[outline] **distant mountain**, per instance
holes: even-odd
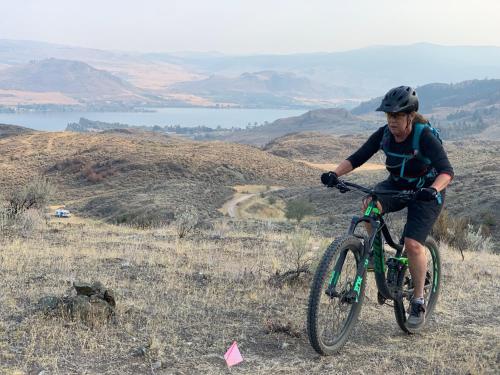
[[[186,93],[209,98],[216,102],[235,103],[246,106],[265,106],[267,102],[291,106],[295,105],[302,106],[317,106],[335,98],[352,96],[354,94],[347,88],[334,86],[312,81],[311,79],[293,73],[272,71],[261,71],[252,73],[246,72],[236,77],[229,77],[217,75],[213,75],[206,79],[195,81],[177,83],[171,86],[170,90],[177,93]]]
[[[137,59],[137,54],[122,52],[110,51],[50,43],[36,41],[18,40],[0,39],[0,63],[11,65],[25,64],[32,60],[42,60],[50,58],[54,58],[71,60],[92,61],[103,61]]]
[[[460,46],[443,46],[425,43],[399,46],[376,46],[341,52],[280,55],[256,55],[234,56],[217,53],[139,53],[101,50],[27,41],[0,40],[0,67],[25,64],[32,60],[40,60],[51,58],[82,61],[96,68],[105,70],[137,87],[149,90],[155,95],[160,95],[180,105],[205,105],[212,106],[218,103],[230,103],[246,107],[332,107],[336,103],[359,102],[386,92],[389,88],[403,84],[421,86],[433,82],[453,83],[477,79],[500,79],[500,47]]]
[[[85,63],[79,61],[63,60],[52,58],[39,61],[31,61],[30,63],[13,67],[0,71],[0,88],[41,92],[56,91],[65,93],[80,97],[97,96],[105,96],[120,95],[124,93],[131,93],[138,90],[131,85],[105,71],[96,69]]]
[[[42,60],[53,58],[64,60],[74,60],[86,63],[97,69],[105,70],[137,87],[144,89],[151,89],[158,90],[174,82],[185,81],[202,77],[193,72],[188,72],[190,68],[150,59],[147,55],[134,52],[111,51],[32,41],[0,39],[0,68],[26,64],[34,60]]]
[[[466,81],[454,84],[434,83],[421,86],[416,88],[421,105],[420,112],[426,113],[430,113],[438,108],[445,107],[461,107],[465,106],[480,107],[495,105],[500,105],[500,79],[487,79],[485,80],[474,80]],[[380,103],[383,97],[383,95],[362,103],[357,107],[352,110],[352,113],[358,115],[374,111]]]
[[[108,101],[126,103],[130,105],[146,105],[162,101],[152,96],[104,70],[100,70],[80,61],[64,60],[50,58],[39,61],[32,61],[27,64],[14,66],[0,71],[0,89],[9,90],[17,90],[31,92],[59,92],[76,99],[82,104],[94,103]]]
[[[405,84],[416,86],[434,82],[458,82],[471,79],[500,78],[500,47],[488,46],[444,46],[426,43],[420,43],[411,45],[391,46],[375,46],[342,52],[281,55],[256,55],[234,56],[223,55],[177,56],[170,54],[158,54],[148,55],[150,59],[184,65],[208,74],[235,75],[247,71],[273,70],[283,72],[293,72],[316,81],[349,88],[353,90],[358,98],[379,95],[394,86]]]

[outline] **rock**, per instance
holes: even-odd
[[[114,314],[114,310],[112,306],[104,300],[94,295],[90,297],[90,303],[91,307],[90,309],[92,319],[106,320],[110,318]]]
[[[162,362],[160,361],[156,361],[158,362],[155,362],[151,364],[151,368],[154,370],[160,369],[162,366]]]
[[[90,298],[85,295],[78,295],[70,301],[69,307],[70,316],[74,319],[79,318],[83,320],[88,320],[90,312]]]
[[[141,357],[146,355],[147,354],[148,348],[146,346],[143,346],[136,348],[131,352],[132,356],[136,356]]]
[[[61,298],[50,296],[41,298],[38,303],[38,308],[44,312],[57,311],[64,317],[69,317],[72,319],[78,319],[87,324],[92,325],[99,321],[109,321],[115,318],[115,309],[116,303],[113,290],[105,288],[101,282],[95,282],[91,284],[82,282],[75,282],[73,286],[77,294],[76,296],[65,296]]]
[[[93,287],[94,293],[92,294],[100,294],[103,296],[106,290],[102,283],[98,281],[97,281],[92,284],[92,289]]]
[[[60,305],[62,301],[62,299],[55,296],[47,296],[40,298],[40,299],[37,304],[37,309],[38,309],[45,313],[48,313],[57,309]]]
[[[283,349],[285,349],[289,347],[291,345],[286,342],[283,342],[282,346],[280,347]]]
[[[76,295],[92,296],[90,295],[95,294],[94,289],[89,283],[75,282],[74,281],[73,286],[78,294]]]
[[[106,289],[104,293],[104,300],[108,303],[113,307],[117,306],[116,305],[114,294],[113,290],[109,289]]]

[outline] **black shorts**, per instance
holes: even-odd
[[[416,200],[406,201],[392,197],[388,195],[382,195],[378,198],[382,206],[382,210],[386,213],[399,211],[408,206],[406,227],[404,237],[413,239],[424,245],[426,239],[429,234],[443,207],[445,196],[445,190],[441,191],[442,199],[440,204],[435,200],[429,202]],[[401,190],[392,180],[388,179],[376,185],[375,189],[386,190]]]

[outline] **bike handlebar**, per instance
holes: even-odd
[[[339,179],[339,183],[334,186],[343,193],[352,190],[349,188],[353,188],[356,190],[361,191],[372,196],[383,195],[392,195],[398,198],[404,199],[408,199],[410,200],[415,198],[416,192],[411,190],[378,190],[372,189],[353,183]]]

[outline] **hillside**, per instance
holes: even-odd
[[[293,133],[280,137],[274,139],[263,147],[263,150],[275,155],[291,159],[298,159],[321,163],[330,162],[337,163],[344,159],[358,149],[367,137],[363,135],[352,135],[338,136],[313,132],[303,132],[301,133]]]
[[[484,80],[475,80],[465,81],[453,84],[437,83],[433,83],[420,86],[416,88],[421,105],[419,110],[423,113],[431,113],[443,107],[447,107],[473,110],[480,107],[487,108],[491,106],[500,105],[500,79],[486,79]],[[379,105],[383,97],[383,95],[362,103],[351,111],[353,114],[358,115],[373,112]]]
[[[37,133],[0,140],[2,171],[0,182],[3,190],[15,189],[38,174],[46,175],[57,187],[59,201],[53,204],[65,204],[82,215],[98,217],[111,221],[145,223],[172,219],[175,210],[188,205],[196,207],[202,217],[215,217],[221,215],[217,210],[231,195],[233,185],[249,183],[256,184],[305,184],[317,175],[317,171],[302,164],[278,157],[249,146],[217,142],[198,142],[145,132],[138,135],[122,130],[96,134],[67,132],[59,133]]]
[[[343,134],[364,133],[371,130],[374,126],[372,121],[365,120],[353,115],[346,110],[338,108],[328,108],[308,111],[302,115],[277,120],[269,124],[266,124],[249,129],[222,136],[215,138],[221,140],[262,146],[270,142],[275,138],[283,136],[290,133],[303,132],[319,132],[327,134],[334,134],[339,135]]]
[[[446,207],[455,217],[465,220],[470,220],[476,225],[484,225],[486,230],[496,241],[500,241],[500,233],[497,229],[500,222],[500,196],[496,193],[500,186],[500,141],[493,141],[468,139],[457,141],[445,141],[444,145],[451,163],[455,171],[455,177],[447,190]],[[263,148],[269,152],[295,160],[306,160],[317,165],[330,164],[329,169],[333,167],[331,163],[337,163],[344,159],[353,152],[366,140],[367,136],[338,136],[313,133],[299,133],[285,136],[274,140]],[[291,199],[300,197],[310,199],[316,207],[315,215],[330,218],[333,212],[347,220],[359,208],[359,197],[355,194],[346,194],[339,199],[338,192],[327,191],[320,186],[309,188],[299,187],[276,193],[281,199]],[[358,175],[353,174],[345,177],[369,185],[373,185],[387,177],[387,173],[385,169],[371,173]],[[385,158],[382,152],[378,152],[367,162],[383,166]],[[333,222],[342,221],[339,216]]]
[[[75,99],[80,106],[106,104],[111,104],[132,106],[160,104],[164,100],[146,93],[106,71],[97,69],[83,62],[50,58],[0,70],[0,89],[25,92],[27,97],[30,93],[57,93],[62,94],[69,98]],[[63,100],[60,104],[66,104]]]
[[[443,286],[436,310],[425,331],[418,335],[409,336],[398,329],[391,306],[378,306],[373,277],[369,274],[364,303],[359,321],[346,345],[338,355],[319,358],[308,342],[306,328],[306,311],[311,280],[310,274],[280,288],[269,282],[270,276],[295,268],[293,243],[302,243],[313,268],[332,237],[299,231],[284,234],[268,224],[249,230],[236,223],[204,230],[179,241],[172,226],[148,230],[109,225],[88,220],[73,224],[52,218],[47,226],[32,234],[31,238],[2,239],[2,254],[0,261],[2,288],[0,311],[0,374],[39,374],[43,372],[69,374],[228,374],[223,355],[235,340],[245,361],[230,371],[240,374],[344,374],[367,373],[376,375],[401,373],[494,374],[498,366],[498,316],[494,297],[498,291],[500,260],[498,255],[466,251],[464,262],[457,250],[441,247]],[[87,325],[77,320],[44,314],[37,303],[42,297],[71,295],[71,284],[76,281],[99,281],[113,290],[116,303],[116,317],[106,324],[93,317]]]
[[[20,126],[15,125],[1,124],[0,125],[0,138],[5,138],[17,135],[21,135],[23,134],[36,132],[35,130]]]
[[[263,150],[248,146],[221,142],[199,142],[171,136],[127,128],[106,130],[101,133],[19,133],[0,140],[1,192],[18,188],[41,173],[58,187],[51,204],[65,204],[75,216],[73,220],[36,216],[19,224],[19,233],[0,230],[0,272],[3,288],[0,297],[0,373],[12,374],[69,373],[108,374],[228,373],[222,354],[236,340],[245,361],[232,370],[242,374],[371,373],[375,375],[418,372],[494,374],[497,367],[498,339],[495,298],[500,267],[499,254],[466,250],[463,259],[456,249],[440,244],[443,286],[435,312],[422,334],[407,336],[397,327],[392,307],[378,305],[374,280],[369,273],[361,317],[345,347],[336,356],[319,358],[307,341],[306,314],[312,275],[324,250],[334,237],[344,233],[353,214],[358,214],[361,194],[341,194],[318,183],[320,171],[272,154],[290,150],[288,157],[322,161],[321,156],[335,159],[355,147],[361,138],[321,136],[316,133],[295,134],[276,139]],[[497,191],[500,143],[483,141],[445,142],[457,175],[447,195],[447,206],[454,215],[475,216],[497,237],[500,207]],[[278,207],[290,199],[305,198],[314,208],[314,212],[299,224],[279,218],[233,220],[222,216],[217,209],[232,195],[235,184],[257,184],[281,187],[262,196],[246,211],[255,211],[257,204]],[[45,312],[40,299],[49,295],[67,299],[75,294],[73,282],[103,282],[116,302],[115,317],[103,323],[96,314],[83,321]],[[204,220],[197,230],[180,239],[176,222],[172,220],[176,209],[192,205]],[[385,171],[351,174],[350,179],[370,185],[384,177]],[[276,277],[297,269],[299,263],[309,270],[290,283],[276,283]],[[396,215],[390,215],[391,228],[402,226]],[[133,225],[112,225],[102,220]]]

